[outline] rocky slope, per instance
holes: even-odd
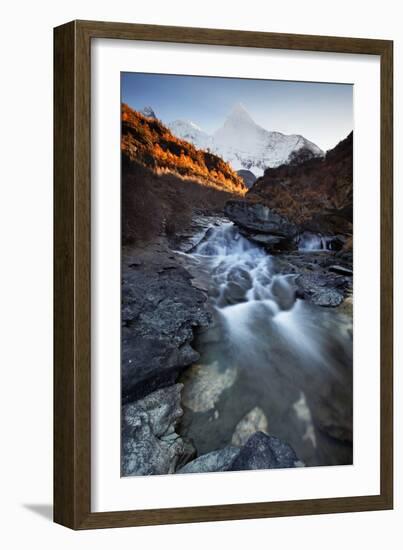
[[[342,141],[333,149],[327,152],[324,158],[312,158],[303,151],[301,155],[296,156],[291,163],[274,168],[267,169],[262,177],[257,180],[247,194],[246,199],[250,202],[262,204],[288,219],[299,226],[299,231],[309,231],[332,235],[341,234],[346,237],[352,235],[353,209],[353,132],[348,137]]]

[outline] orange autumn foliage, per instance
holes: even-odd
[[[159,173],[173,173],[185,178],[196,180],[199,184],[224,190],[232,194],[244,195],[247,190],[243,181],[231,167],[219,157],[207,151],[198,149],[188,142],[177,137],[165,126],[159,120],[144,116],[123,103],[121,116],[122,126],[121,147],[123,156],[129,161],[138,163]]]

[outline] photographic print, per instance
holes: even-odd
[[[121,73],[121,476],[181,474],[320,466],[348,465],[353,463],[353,85],[343,84],[137,73]]]

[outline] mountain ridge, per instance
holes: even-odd
[[[267,167],[276,167],[286,163],[293,153],[303,148],[310,151],[313,156],[323,157],[324,153],[318,146],[303,136],[298,134],[287,135],[280,132],[267,130],[255,122],[251,116],[241,104],[237,104],[226,118],[222,126],[210,135],[192,122],[179,119],[167,124],[174,134],[193,143],[196,147],[208,149],[230,163],[234,170],[244,169],[252,171],[256,177],[262,175]]]

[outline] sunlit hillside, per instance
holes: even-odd
[[[147,117],[123,104],[122,109],[122,153],[131,161],[138,162],[158,173],[174,173],[182,177],[194,179],[204,185],[221,189],[241,195],[245,193],[247,189],[243,181],[231,167],[219,157],[205,150],[198,149],[192,144],[173,135],[170,130],[155,118]]]
[[[145,116],[122,104],[122,131],[121,140],[122,162],[122,239],[125,244],[139,243],[165,235],[174,241],[179,231],[186,231],[190,224],[194,212],[199,211],[222,212],[227,199],[243,197],[247,189],[242,179],[221,158],[176,137],[157,119]]]

